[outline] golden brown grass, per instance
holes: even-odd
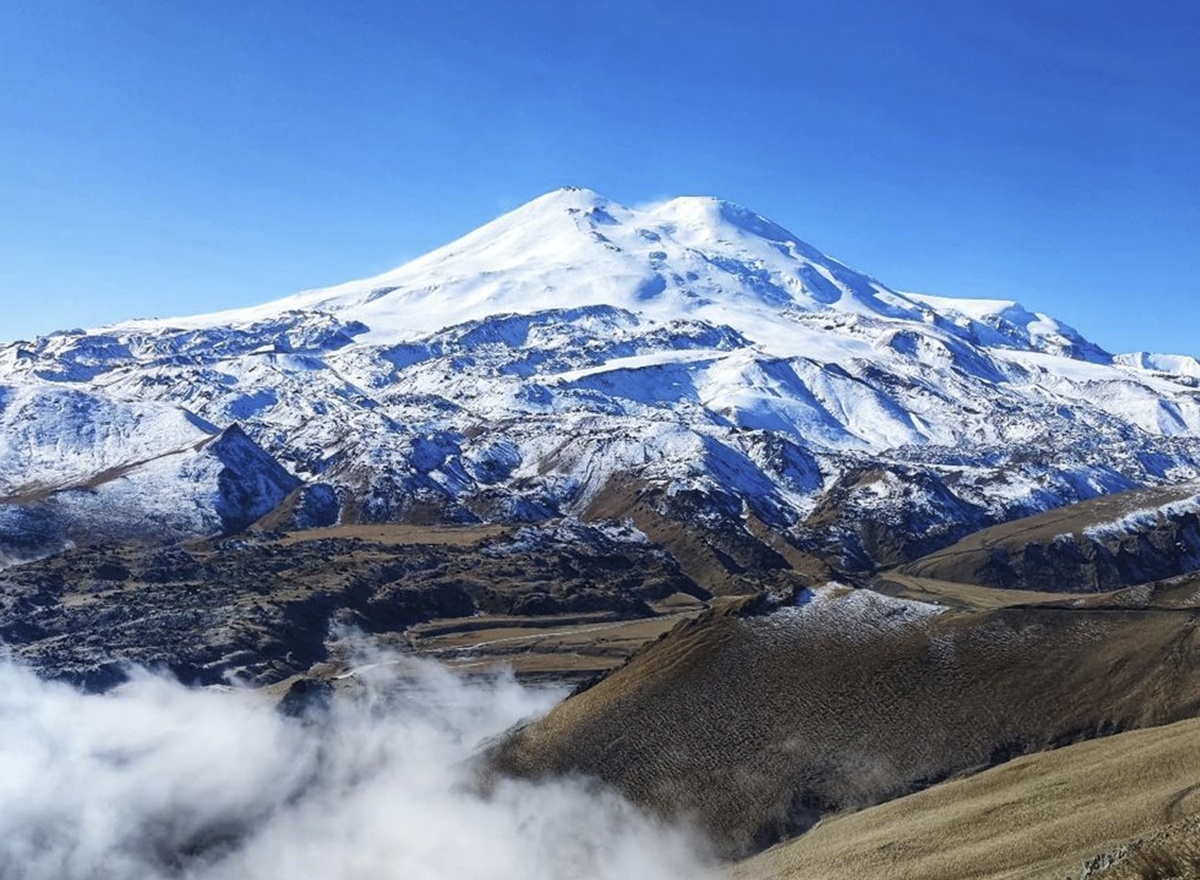
[[[438,621],[409,628],[407,635],[408,644],[419,653],[436,657],[454,668],[480,670],[508,667],[520,675],[577,677],[581,674],[603,672],[619,666],[642,645],[666,633],[682,620],[700,613],[703,604],[653,618],[617,620],[610,615],[582,615],[572,618],[564,616],[536,619],[473,618],[463,622],[465,626],[456,627],[454,621]]]
[[[945,783],[898,800],[855,813],[828,819],[808,833],[734,866],[730,874],[738,880],[1020,880],[1077,878],[1086,859],[1151,831],[1183,815],[1200,813],[1200,798],[1193,791],[1200,782],[1200,720],[1193,719],[1167,726],[1135,731],[1021,758],[971,777]],[[1166,869],[1198,855],[1194,838],[1183,836],[1175,844],[1149,848],[1122,868],[1092,875],[1097,880],[1177,877]]]
[[[879,588],[892,595],[964,609],[992,609],[1033,604],[1061,604],[1072,596],[1051,592],[996,588],[979,585],[912,576],[893,571],[880,576],[878,583]]]
[[[1109,867],[1092,873],[1087,880],[1197,880],[1200,876],[1200,813],[1161,828],[1149,836],[1120,847],[1116,852],[1107,855],[1111,858],[1115,857]]]

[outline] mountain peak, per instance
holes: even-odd
[[[550,191],[527,202],[515,209],[509,214],[534,210],[556,209],[571,210],[586,210],[596,207],[604,207],[613,204],[612,200],[601,194],[588,188],[573,186],[564,186]]]
[[[659,322],[686,320],[726,326],[781,357],[825,349],[814,324],[798,326],[804,315],[838,315],[834,321],[893,320],[930,322],[950,334],[1001,347],[1026,347],[1102,361],[1108,357],[1066,326],[1009,303],[999,316],[978,317],[970,305],[900,293],[820,252],[768,217],[736,203],[708,195],[683,196],[633,209],[585,187],[567,186],[547,192],[446,245],[396,269],[371,278],[304,293],[255,308],[171,321],[137,322],[137,329],[206,328],[278,321],[283,316],[324,314],[326,320],[354,327],[354,339],[368,344],[411,340],[445,327],[499,316],[567,308],[612,307]]]
[[[777,224],[741,205],[714,196],[702,195],[688,195],[673,198],[654,207],[651,212],[658,216],[689,220],[694,223],[715,226],[729,225],[756,234],[765,231],[770,234],[763,237],[795,238]]]
[[[665,225],[705,233],[708,238],[715,240],[732,235],[754,236],[770,242],[795,244],[812,257],[824,257],[818,250],[804,243],[786,228],[742,205],[710,195],[688,195],[676,197],[641,208],[630,208],[591,189],[566,185],[527,202],[495,221],[528,221],[531,217],[548,215],[560,218],[560,212],[570,215],[578,215],[603,225],[632,224],[653,227]]]
[[[269,321],[292,312],[324,312],[372,330],[362,341],[399,341],[449,325],[506,313],[522,313],[561,307],[612,306],[662,320],[699,318],[743,330],[748,321],[762,327],[783,312],[844,311],[893,315],[914,310],[913,303],[894,304],[878,298],[881,285],[822,254],[768,218],[738,204],[711,196],[683,196],[644,208],[630,208],[589,188],[567,185],[541,195],[452,242],[391,271],[369,278],[300,294],[252,308],[196,317],[132,322],[121,327],[151,332],[160,327],[201,328]]]

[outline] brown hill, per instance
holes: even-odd
[[[1123,595],[1113,604],[1017,606],[977,611],[946,611],[861,590],[825,588],[804,606],[758,615],[726,610],[683,625],[634,656],[626,665],[496,746],[491,759],[501,772],[531,776],[572,772],[598,777],[659,814],[694,820],[725,856],[742,856],[807,829],[824,816],[879,804],[958,774],[1003,762],[1016,756],[1127,729],[1169,723],[1200,711],[1200,652],[1194,640],[1196,607],[1156,608]]]
[[[1105,591],[1179,575],[1200,568],[1200,506],[1194,503],[1198,486],[1190,484],[1168,488],[1139,489],[1105,496],[977,531],[945,548],[929,554],[900,568],[901,573],[922,578],[1006,588],[1063,592]]]

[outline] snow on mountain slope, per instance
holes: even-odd
[[[685,197],[635,211],[586,190],[566,189],[547,194],[440,249],[383,275],[236,311],[179,319],[147,319],[0,347],[0,418],[6,419],[0,462],[9,492],[57,477],[60,486],[165,452],[235,423],[290,472],[339,502],[345,517],[531,520],[583,512],[617,477],[663,488],[662,502],[702,496],[716,519],[753,515],[798,539],[818,520],[828,534],[858,527],[864,516],[898,516],[937,540],[948,540],[970,520],[996,521],[1114,490],[1200,476],[1200,396],[1184,359],[1114,359],[1061,322],[1006,301],[957,300],[901,293],[822,254],[764,217],[717,199]],[[886,478],[862,479],[863,468],[881,468]],[[708,515],[689,502],[687,517]],[[31,407],[41,397],[65,403]]]
[[[1111,363],[1111,356],[1086,339],[1073,328],[1045,314],[1030,312],[1015,301],[979,299],[959,299],[918,294],[906,294],[909,298],[929,306],[939,318],[949,322],[976,344],[994,347],[1032,348],[1059,355],[1101,363]]]
[[[1137,352],[1117,355],[1113,359],[1115,363],[1143,370],[1189,377],[1195,379],[1200,379],[1200,360],[1190,356]]]
[[[412,339],[450,325],[479,320],[500,313],[526,314],[564,306],[614,306],[659,319],[687,317],[719,324],[753,323],[765,332],[777,326],[780,309],[810,310],[831,305],[845,311],[915,317],[920,308],[862,275],[820,254],[765,218],[713,198],[683,197],[644,211],[633,211],[588,190],[570,188],[552,192],[409,264],[370,279],[298,295],[262,307],[195,318],[131,322],[113,329],[158,331],[170,327],[202,328],[274,318],[285,310],[322,311],[372,328],[363,341],[381,343]],[[772,340],[786,352],[791,346],[783,334]]]
[[[87,480],[97,473],[205,440],[220,430],[173,404],[149,402],[121,402],[74,387],[65,387],[42,380],[18,385],[0,385],[0,498],[27,494]]]
[[[128,541],[171,541],[238,531],[274,509],[301,484],[235,426],[197,443],[94,476],[89,482],[25,497],[18,503],[0,503],[0,568],[8,560],[40,555],[68,544],[105,540]]]

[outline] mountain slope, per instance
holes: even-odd
[[[1010,302],[957,300],[901,293],[818,252],[767,218],[717,199],[688,197],[633,210],[586,190],[564,189],[546,195],[440,249],[384,275],[237,311],[181,319],[132,321],[91,332],[72,331],[0,348],[0,416],[20,411],[24,440],[1,449],[8,472],[41,476],[11,480],[10,491],[60,489],[180,448],[180,439],[237,424],[288,471],[332,505],[342,521],[532,521],[587,512],[617,484],[653,500],[657,516],[688,519],[690,527],[751,535],[758,522],[799,551],[852,571],[909,561],[977,528],[1109,492],[1200,477],[1200,393],[1182,358],[1113,358],[1060,322]],[[63,407],[17,406],[32,395],[69,397],[89,426],[90,441]],[[173,414],[174,427],[128,431],[150,413]],[[45,476],[62,442],[70,446],[69,469]],[[733,535],[706,536],[726,554]],[[904,528],[881,531],[870,523],[901,521]]]
[[[811,832],[738,865],[732,875],[740,880],[772,880],[818,878],[825,880],[943,880],[1043,880],[1166,877],[1174,874],[1094,870],[1105,863],[1095,856],[1116,848],[1119,863],[1131,838],[1146,836],[1180,816],[1191,816],[1187,849],[1194,853],[1197,801],[1194,783],[1200,779],[1200,720],[1190,719],[1172,725],[1129,732],[1019,759],[965,779],[950,781],[893,802],[829,820]],[[1081,870],[1091,863],[1093,872]]]
[[[274,509],[301,484],[235,425],[215,436],[207,436],[192,445],[102,472],[81,483],[22,496],[13,496],[0,505],[0,565],[46,554],[74,544],[172,542],[200,536],[227,534],[239,531]]]
[[[988,528],[899,569],[902,575],[1003,588],[1072,592],[1112,590],[1171,577],[1200,569],[1200,487],[1193,483],[1165,488],[1141,489],[1111,495]]]
[[[1164,724],[1193,716],[1200,708],[1200,652],[1194,639],[1196,604],[1165,609],[1119,597],[1109,604],[1074,607],[1070,602],[967,612],[831,586],[802,594],[800,604],[764,615],[717,612],[680,627],[634,656],[627,664],[505,739],[492,750],[493,766],[502,772],[531,777],[577,774],[597,777],[643,806],[667,816],[693,819],[724,856],[740,857],[807,830],[826,816],[870,807],[945,780],[1029,753],[1132,728]]]

